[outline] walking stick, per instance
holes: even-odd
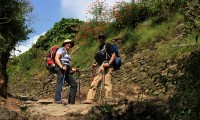
[[[80,80],[80,71],[78,71],[78,76],[76,80],[78,80],[78,86],[79,98],[79,102],[81,105],[81,98],[80,93],[81,95],[80,90],[80,85],[81,87]],[[79,68],[78,66],[77,68]]]

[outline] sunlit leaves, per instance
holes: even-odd
[[[52,45],[60,41],[61,41],[65,40],[63,39],[74,38],[76,33],[78,32],[77,28],[80,24],[81,23],[83,22],[77,19],[67,19],[63,18],[60,22],[56,23],[55,24],[53,28],[48,31],[45,35],[40,37],[34,46],[38,48],[42,48],[46,50],[47,49]]]
[[[105,33],[108,25],[108,23],[102,22],[94,22],[90,21],[92,22],[87,22],[81,26],[80,25],[79,31],[76,35],[76,39],[79,40],[84,40],[88,39],[93,40],[91,39],[96,39],[99,34],[101,33]]]

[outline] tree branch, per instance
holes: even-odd
[[[0,25],[3,24],[7,23],[11,21],[11,19],[7,18],[0,18],[0,20],[7,20],[7,21],[0,23]]]

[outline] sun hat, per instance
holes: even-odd
[[[63,41],[62,47],[64,47],[66,43],[70,43],[71,45],[70,44],[71,49],[74,45],[74,44],[73,40],[67,39]]]
[[[98,40],[99,39],[105,40],[107,36],[103,34],[101,34],[98,36]]]

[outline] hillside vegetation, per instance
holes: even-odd
[[[78,66],[82,69],[84,76],[82,77],[85,91],[89,86],[90,72],[91,64],[94,62],[93,57],[97,49],[98,42],[96,40],[96,36],[102,32],[108,36],[107,41],[118,45],[123,62],[121,70],[114,72],[116,83],[114,83],[116,89],[115,93],[126,91],[131,97],[131,85],[136,84],[141,86],[146,94],[153,96],[161,100],[163,106],[155,106],[146,102],[136,102],[134,107],[139,107],[134,112],[132,108],[127,109],[126,114],[120,118],[127,119],[131,118],[138,119],[155,119],[159,120],[159,117],[166,116],[162,119],[185,119],[183,120],[198,119],[196,116],[200,116],[200,110],[198,107],[200,103],[199,90],[200,89],[199,78],[200,61],[199,54],[200,56],[198,37],[200,30],[200,20],[199,16],[200,10],[199,1],[193,0],[189,2],[185,0],[171,0],[163,2],[159,0],[146,1],[141,0],[138,4],[133,1],[130,3],[118,3],[119,8],[112,11],[114,19],[114,22],[109,22],[92,20],[88,22],[84,22],[77,19],[68,19],[64,18],[58,23],[44,35],[39,38],[36,44],[34,44],[30,50],[16,57],[11,58],[9,62],[7,71],[9,76],[9,92],[13,95],[25,95],[30,96],[31,94],[37,97],[46,96],[42,93],[40,94],[34,91],[37,87],[42,92],[44,88],[44,80],[48,79],[49,73],[45,67],[45,58],[48,53],[48,50],[54,45],[61,46],[63,40],[68,38],[74,40],[76,45],[71,51],[73,66]],[[103,106],[103,107],[100,112],[105,114],[105,116],[93,116],[87,116],[86,119],[105,119],[113,115],[112,112],[111,106]],[[166,110],[164,116],[159,116],[161,111],[156,110],[161,107]],[[147,112],[146,118],[142,118],[145,110]],[[136,116],[131,116],[131,109],[134,114]],[[34,86],[32,85],[40,85],[43,87]],[[148,107],[152,108],[152,113],[150,108],[148,112]],[[50,83],[49,87],[53,87]],[[33,83],[36,82],[40,84]]]
[[[0,50],[0,98],[7,98],[7,91],[8,85],[7,87],[8,81],[8,76],[6,71],[7,67],[7,64],[11,55],[11,51],[14,50],[15,50],[15,45],[19,42],[21,42],[27,39],[28,34],[33,31],[29,28],[28,29],[29,23],[30,22],[26,22],[30,19],[29,17],[31,10],[32,12],[32,8],[30,5],[29,1],[23,0],[17,1],[19,0],[2,0],[0,6],[0,47],[1,45]]]

